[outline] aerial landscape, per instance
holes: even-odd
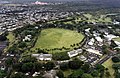
[[[0,78],[120,78],[120,0],[0,0]]]

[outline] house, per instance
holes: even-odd
[[[75,50],[68,52],[68,56],[71,58],[78,55],[78,54],[82,53],[82,49],[77,49],[79,50]]]
[[[48,61],[52,60],[52,54],[32,54],[32,56],[37,58],[37,59],[42,61],[43,60]]]

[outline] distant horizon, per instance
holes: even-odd
[[[81,1],[85,3],[89,3],[87,4],[92,3],[99,4],[97,3],[101,4],[99,3],[110,6],[115,6],[120,7],[120,0],[0,0],[0,3],[31,3],[36,1],[45,2],[68,2],[66,1],[72,2],[70,1],[75,2],[81,2]]]
[[[20,1],[26,1],[24,2],[31,1],[95,1],[106,2],[106,1],[109,2],[114,1],[112,2],[117,1],[119,1],[120,3],[120,0],[0,0],[1,1],[17,1],[15,2]]]

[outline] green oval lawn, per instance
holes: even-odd
[[[36,43],[34,47],[34,49],[37,48],[43,49],[47,49],[62,48],[63,47],[70,48],[70,45],[81,42],[84,37],[84,35],[82,35],[82,34],[75,31],[65,29],[55,28],[48,28],[50,29],[45,29],[41,31],[41,34],[40,34]]]

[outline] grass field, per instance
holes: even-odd
[[[97,17],[90,14],[83,14],[84,16],[85,17],[89,19],[86,21],[91,22],[104,22],[109,23],[107,22],[112,22],[111,18],[107,17],[105,16],[107,15],[100,15],[100,17]]]
[[[91,19],[92,17],[92,15],[90,14],[83,14],[86,18]]]
[[[112,67],[113,63],[114,64],[110,58],[109,60],[108,60],[105,62],[103,64],[104,67],[110,69],[108,70],[110,73],[111,77],[109,78],[114,78],[114,69]],[[106,78],[106,77],[105,76],[105,78]]]
[[[7,39],[9,39],[9,46],[7,46],[4,50],[4,52],[8,52],[6,51],[13,45],[14,41],[18,41],[14,39],[16,38],[15,37],[13,33],[11,32],[9,32],[7,36]]]
[[[116,38],[112,40],[116,41],[120,42],[120,38]]]
[[[40,34],[36,43],[33,49],[35,50],[37,48],[43,49],[47,49],[62,48],[63,47],[70,48],[70,47],[70,45],[75,44],[81,42],[84,37],[85,36],[81,34],[76,32],[77,31],[66,30],[66,29],[52,28],[48,28],[50,29],[45,29],[41,31],[41,34]],[[71,48],[72,50],[74,47]]]
[[[7,38],[8,38],[10,43],[12,43],[15,39],[15,37],[12,32],[9,32]]]

